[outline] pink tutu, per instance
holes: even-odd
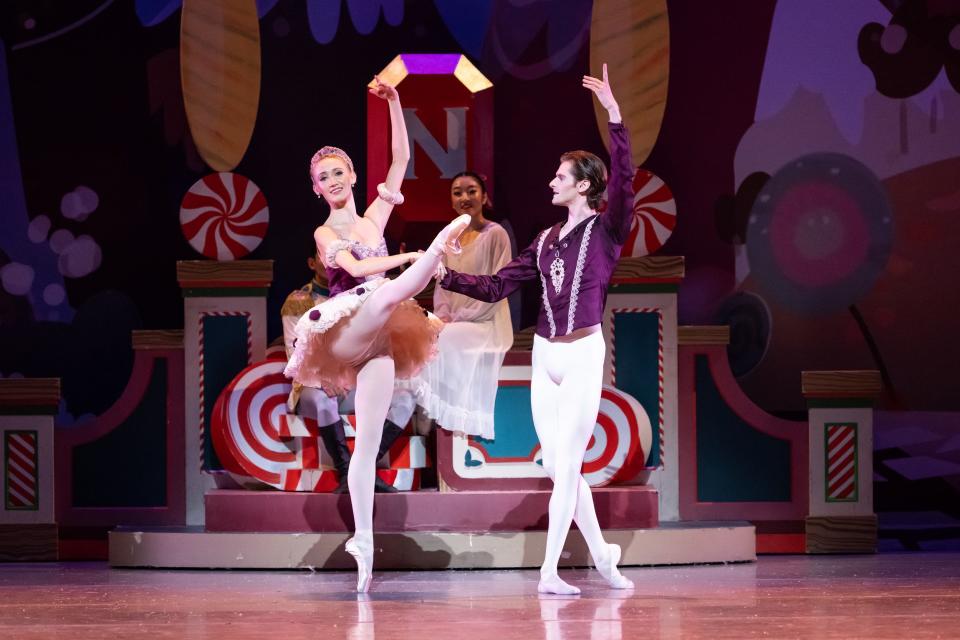
[[[380,278],[361,284],[315,306],[301,317],[296,326],[294,351],[284,371],[286,376],[305,386],[322,388],[329,394],[337,394],[356,387],[357,373],[361,366],[371,358],[384,354],[391,355],[395,364],[396,378],[403,379],[413,377],[437,353],[437,338],[444,323],[420,307],[414,300],[407,300],[398,305],[369,347],[357,358],[349,362],[338,360],[330,354],[329,346],[343,329],[348,326],[352,317],[365,301],[387,278]]]

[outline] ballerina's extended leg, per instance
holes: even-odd
[[[397,305],[414,296],[424,289],[433,277],[444,253],[456,249],[456,241],[470,223],[470,216],[465,214],[455,219],[436,236],[427,251],[396,278],[383,284],[373,292],[350,320],[349,326],[342,330],[330,346],[331,353],[334,357],[350,362],[365,353]]]

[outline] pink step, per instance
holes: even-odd
[[[482,491],[440,492],[432,490],[375,495],[374,525],[375,531],[418,531],[473,532],[546,530],[549,491]],[[268,491],[212,490],[206,494],[206,530],[221,532],[344,532],[352,529],[352,515],[349,495],[341,494]],[[658,525],[658,493],[652,486],[599,487],[592,490],[600,527],[614,529],[652,528]]]
[[[281,483],[285,491],[321,492],[329,493],[339,485],[339,474],[332,470],[310,469],[286,469],[281,472]],[[419,490],[421,477],[419,469],[408,469],[377,469],[377,474],[381,479],[400,491]]]

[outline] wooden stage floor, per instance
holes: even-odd
[[[172,638],[293,640],[297,638],[326,639],[511,640],[616,640],[632,638],[960,638],[960,553],[894,553],[862,556],[763,556],[756,563],[625,569],[637,586],[631,593],[607,590],[594,571],[565,569],[560,575],[584,588],[581,597],[537,597],[535,570],[379,572],[367,597],[351,593],[355,577],[347,572],[148,570],[111,569],[104,563],[0,564],[0,639]]]

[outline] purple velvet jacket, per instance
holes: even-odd
[[[607,190],[608,204],[605,212],[584,220],[560,240],[559,233],[563,223],[558,223],[540,233],[531,245],[494,275],[471,275],[449,271],[439,284],[444,288],[483,301],[494,302],[506,297],[524,282],[540,277],[542,299],[537,322],[537,334],[546,338],[564,336],[577,329],[601,323],[610,279],[631,226],[633,203],[632,183],[633,171],[628,132],[622,123],[609,123],[611,164]]]

